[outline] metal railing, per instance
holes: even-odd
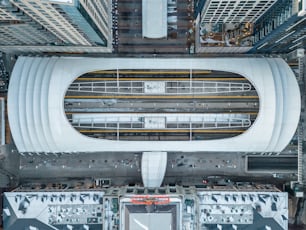
[[[303,129],[300,124],[298,127],[297,131],[298,139],[298,172],[298,178],[297,180],[299,184],[303,184],[304,180],[306,180],[306,178],[304,178],[303,171],[303,138]],[[305,174],[306,176],[306,173]]]
[[[188,81],[118,81],[106,81],[84,82],[78,82],[72,83],[68,89],[68,92],[81,92],[85,93],[106,94],[133,94],[137,95],[146,94],[172,95],[181,94],[208,94],[221,93],[244,92],[251,91],[252,89],[251,84],[247,83],[230,82],[208,81],[193,81],[192,79]]]
[[[303,80],[304,72],[304,57],[300,57],[299,59],[298,57],[298,64],[299,76],[299,80],[301,81]]]
[[[120,132],[130,132],[142,130],[152,132],[161,132],[171,130],[184,130],[191,134],[196,131],[201,130],[219,130],[224,129],[247,128],[251,126],[250,114],[124,114],[73,114],[72,118],[70,122],[74,128],[86,130],[105,130],[117,132],[118,139]]]

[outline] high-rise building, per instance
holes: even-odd
[[[59,45],[63,42],[46,29],[23,12],[18,10],[17,8],[13,6],[7,1],[0,5],[0,45],[46,45],[57,44]]]
[[[198,1],[196,12],[198,12],[196,35],[196,42],[197,40],[196,48],[197,52],[220,53],[242,53],[246,52],[252,48],[253,42],[252,36],[253,32],[253,24],[266,12],[275,4],[276,0],[239,1],[225,0],[217,1],[219,0],[210,0],[206,1]]]
[[[11,0],[6,0],[1,2],[0,9],[0,45],[3,51],[7,49],[10,51],[39,52],[111,52],[112,48],[112,32],[111,1],[86,1],[80,0],[58,1],[33,1],[23,0],[19,1]]]
[[[6,2],[0,5],[1,6],[0,9],[0,17],[1,21],[6,20],[4,21],[13,20],[18,20],[16,16],[12,13],[7,10],[8,6],[8,2]]]
[[[47,1],[11,0],[11,3],[56,36],[67,44],[88,46],[95,45],[100,45],[107,46],[111,39],[110,22],[110,1],[79,1],[75,0],[65,1]]]
[[[210,23],[214,24],[221,23],[237,23],[248,22],[253,23],[267,11],[277,0],[259,0],[253,1],[241,0],[237,1],[233,0],[206,0],[205,4],[201,13],[201,22],[206,23]]]
[[[266,13],[255,23],[254,28],[254,47],[250,51],[250,53],[288,53],[293,51],[299,48],[306,48],[306,19],[304,15],[305,9],[302,8],[306,5],[305,1],[284,0],[280,0]]]
[[[256,1],[232,1],[228,0],[222,1],[215,1],[197,1],[197,7],[198,17],[197,21],[199,25],[197,30],[200,34],[196,36],[197,42],[197,52],[232,53],[280,53],[291,52],[298,48],[305,48],[306,32],[305,9],[306,2],[302,0]],[[198,9],[202,7],[202,10]]]

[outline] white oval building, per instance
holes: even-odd
[[[209,151],[242,152],[280,152],[286,147],[293,136],[297,127],[299,120],[301,104],[299,88],[293,73],[287,64],[281,59],[257,58],[222,58],[200,59],[153,59],[117,58],[33,57],[20,57],[16,63],[10,81],[8,96],[8,117],[13,138],[19,152],[101,152],[105,151],[120,152],[148,152],[152,151],[161,152],[186,152]],[[68,87],[75,79],[85,73],[99,70],[122,69],[173,69],[177,70],[184,69],[201,70],[206,69],[224,71],[240,74],[250,81],[255,88],[259,97],[259,112],[253,125],[244,133],[234,137],[216,140],[176,141],[130,141],[97,139],[84,136],[72,127],[66,117],[64,109],[64,98]]]

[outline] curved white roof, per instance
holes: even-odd
[[[294,134],[298,124],[301,104],[299,88],[294,75],[289,67],[282,59],[248,58],[194,59],[154,59],[144,58],[140,59],[126,58],[92,58],[54,57],[50,58],[44,57],[20,57],[16,63],[10,81],[8,96],[8,113],[11,130],[16,146],[20,152],[65,152],[124,151],[183,151],[188,152],[192,151],[265,152],[281,152],[289,142]],[[239,136],[218,140],[188,141],[126,141],[106,140],[87,137],[81,134],[71,126],[64,113],[64,96],[69,85],[79,76],[87,72],[117,68],[122,69],[185,69],[191,68],[195,70],[200,69],[205,69],[225,71],[237,73],[247,78],[256,88],[260,101],[260,108],[256,121],[248,130]]]

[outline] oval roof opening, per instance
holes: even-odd
[[[259,99],[255,89],[247,79],[240,75],[233,73],[221,71],[201,70],[175,70],[124,69],[120,70],[105,70],[86,73],[79,77],[69,86],[64,99],[64,106],[67,118],[72,126],[81,133],[89,137],[113,140],[138,141],[169,141],[204,140],[221,139],[236,136],[246,131],[256,119],[259,107]]]

